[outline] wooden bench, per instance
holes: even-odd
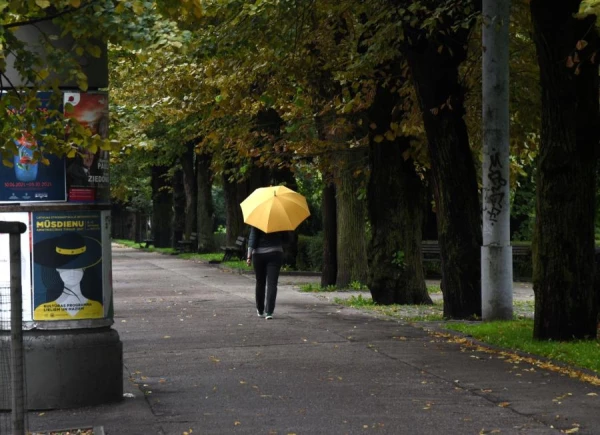
[[[140,242],[139,243],[140,247],[145,249],[150,247],[153,246],[154,246],[154,240],[152,239],[145,239]]]
[[[422,242],[421,247],[423,260],[424,262],[435,261],[440,261],[440,249],[439,244],[437,240],[426,240]]]
[[[188,240],[181,240],[177,242],[178,246],[177,247],[178,252],[182,253],[189,252],[195,252],[197,247],[197,233],[193,232],[192,232]]]
[[[432,240],[422,241],[421,250],[422,248],[423,261],[440,261],[440,249],[438,241]],[[531,245],[512,245],[512,251],[513,257],[526,257],[531,255]]]
[[[514,245],[513,244],[512,249],[513,258],[516,257],[523,257],[530,256],[532,252],[531,250],[531,246],[529,245]]]
[[[224,251],[224,255],[222,261],[223,262],[231,260],[233,258],[237,258],[243,260],[246,256],[246,238],[242,236],[238,236],[234,246],[221,246],[221,250]]]

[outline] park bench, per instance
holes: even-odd
[[[424,262],[436,261],[440,261],[440,249],[439,244],[437,240],[423,240],[421,246],[422,254]]]
[[[246,238],[242,236],[238,236],[236,240],[235,245],[231,246],[221,246],[221,250],[224,251],[224,255],[222,261],[223,262],[231,260],[233,258],[237,258],[241,260],[245,259],[246,253]]]
[[[189,252],[195,252],[197,247],[197,233],[193,231],[190,235],[189,239],[185,240],[181,240],[177,242],[177,248],[178,252],[182,253]]]
[[[421,246],[423,258],[423,261],[440,261],[440,249],[438,241],[434,240],[423,240]],[[513,245],[512,250],[513,258],[517,257],[519,258],[526,257],[531,255],[531,245]]]
[[[152,239],[145,239],[139,242],[141,248],[148,248],[152,246],[154,246],[154,240]]]

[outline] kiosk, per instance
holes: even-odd
[[[12,168],[0,164],[0,221],[20,221],[27,225],[27,231],[21,235],[21,256],[26,405],[28,409],[70,408],[101,404],[121,400],[123,396],[123,368],[122,345],[117,331],[111,328],[113,317],[110,198],[109,193],[108,151],[87,152],[82,149],[71,159],[48,156],[49,165],[31,160],[35,148],[43,150],[43,146],[24,130],[21,136],[14,139],[19,151]],[[99,90],[109,85],[105,46],[101,58],[80,59],[84,69],[89,71],[89,92],[80,92],[64,81],[59,99],[66,116],[75,118],[93,132],[105,137],[108,133],[108,94]],[[7,277],[10,263],[7,240],[0,240],[0,371],[6,370],[8,346],[10,335],[10,300],[4,293],[10,286],[2,282]],[[60,35],[59,29],[48,22],[20,28],[17,36],[39,53],[36,43],[41,31],[45,35]],[[10,388],[0,384],[0,409],[11,409]],[[14,85],[27,86],[9,65],[9,74]],[[40,93],[39,98],[45,104],[54,94]],[[69,40],[52,37],[60,46],[67,47]]]

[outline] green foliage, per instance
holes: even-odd
[[[401,269],[404,269],[405,265],[405,257],[404,252],[400,250],[401,251],[396,251],[391,261],[391,263],[397,266]]]
[[[314,284],[304,284],[300,285],[300,292],[313,293],[326,293],[342,291],[335,286],[331,285],[324,287]]]
[[[533,321],[528,319],[510,321],[477,323],[449,323],[445,325],[446,328],[462,332],[487,343],[505,348],[523,351],[529,353],[542,356],[571,365],[587,368],[600,373],[600,341],[581,341],[567,342],[537,341],[533,339]]]
[[[364,284],[363,284],[358,281],[352,281],[349,285],[349,289],[351,289],[353,291],[363,291],[368,290],[368,287]]]
[[[528,241],[532,239],[535,220],[536,207],[535,209],[536,199],[535,172],[535,166],[533,164],[526,166],[522,168],[527,171],[523,176],[519,177],[511,196],[511,224],[512,240],[521,241]]]
[[[315,236],[309,236],[299,235],[298,240],[298,244],[296,260],[296,267],[298,270],[309,271],[321,271],[322,267],[323,251],[323,242],[322,233],[320,233]]]

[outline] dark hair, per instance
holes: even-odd
[[[46,289],[46,298],[45,303],[54,301],[63,293],[64,287],[64,283],[60,276],[59,272],[53,268],[41,266],[41,277]],[[98,288],[98,282],[101,282],[96,265],[95,266],[90,268],[84,269],[84,273],[80,284],[82,293],[86,298],[95,301],[102,303],[102,288]]]

